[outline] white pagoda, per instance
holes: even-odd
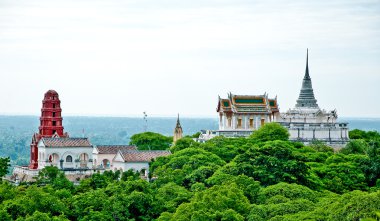
[[[336,110],[328,111],[320,109],[315,98],[309,73],[308,60],[308,52],[307,50],[306,68],[298,100],[294,108],[289,110],[285,113],[282,113],[278,122],[284,126],[289,130],[291,140],[298,141],[308,144],[316,140],[325,142],[327,144],[334,147],[342,147],[349,141],[348,132],[349,130],[348,123],[338,123],[337,120],[338,116]]]

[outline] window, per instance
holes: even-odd
[[[238,119],[238,123],[237,127],[240,128],[242,128],[242,119]]]
[[[53,104],[53,108],[56,108],[56,104]]]
[[[55,117],[56,116],[56,112],[53,112],[52,115],[52,117]]]
[[[66,158],[66,162],[72,162],[72,156],[68,155]]]
[[[52,125],[55,126],[56,126],[56,121],[52,121]]]

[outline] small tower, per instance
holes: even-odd
[[[43,137],[68,137],[68,133],[64,133],[64,128],[62,124],[62,118],[61,114],[62,110],[60,106],[60,102],[58,93],[54,90],[50,90],[45,93],[42,103],[41,115],[40,120],[39,133],[35,133],[32,138],[31,147],[30,159],[30,163],[29,168],[32,169],[38,169],[38,147],[37,147],[39,140]]]
[[[176,126],[174,130],[173,143],[175,144],[177,140],[181,139],[183,136],[183,132],[179,119],[179,114],[178,114]]]

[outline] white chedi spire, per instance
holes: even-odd
[[[303,79],[302,86],[300,92],[299,97],[296,104],[296,108],[304,108],[302,107],[311,108],[319,108],[317,101],[315,98],[312,86],[312,84],[309,72],[308,61],[308,48],[307,50],[306,67],[305,74]]]

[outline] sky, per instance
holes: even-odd
[[[64,115],[117,116],[141,116],[145,110],[149,116],[195,116],[216,117],[217,96],[227,97],[227,93],[250,95],[261,95],[267,92],[271,98],[277,96],[281,112],[294,107],[299,94],[305,69],[306,49],[309,48],[309,66],[315,95],[320,107],[327,110],[337,109],[339,117],[380,117],[380,0],[321,0],[317,1],[263,0],[193,0],[189,1],[169,0],[60,0],[0,0],[0,114],[21,115],[39,115],[44,92],[52,88],[59,93]]]

